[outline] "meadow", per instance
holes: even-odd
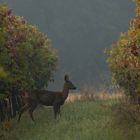
[[[5,139],[8,140],[79,140],[128,140],[130,139],[137,140],[140,138],[137,136],[133,136],[133,138],[128,135],[124,133],[124,131],[115,125],[113,121],[114,119],[112,107],[113,106],[119,102],[118,97],[114,96],[118,98],[108,98],[106,96],[101,95],[102,99],[97,98],[92,100],[85,99],[79,98],[78,94],[74,98],[72,94],[69,99],[62,108],[62,116],[57,118],[57,120],[54,120],[53,113],[53,111],[51,107],[46,107],[40,106],[35,110],[34,114],[36,122],[34,124],[29,117],[28,113],[26,113],[22,116],[21,121],[20,123],[17,123],[16,119],[12,120],[11,125],[11,127],[9,131],[5,132]],[[106,97],[104,100],[102,97]],[[73,98],[70,100],[71,96]]]

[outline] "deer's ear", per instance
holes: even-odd
[[[69,76],[67,75],[65,75],[64,78],[65,81],[69,81]]]

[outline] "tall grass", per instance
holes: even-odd
[[[110,106],[112,105],[112,101],[76,101],[78,102],[69,103],[65,104],[63,108],[62,109],[62,116],[56,120],[54,120],[52,108],[47,108],[41,107],[36,110],[34,114],[35,115],[36,123],[32,123],[28,115],[29,114],[24,114],[23,118],[19,124],[14,119],[12,122],[13,125],[12,130],[5,135],[6,139],[7,140],[78,140],[76,139],[83,140],[124,140],[126,139],[122,134],[120,130],[112,126],[112,118]],[[104,108],[102,105],[108,106],[108,108]]]
[[[67,97],[67,102],[73,102],[78,100],[82,101],[80,100],[86,100],[91,101],[89,100],[93,101],[94,99],[94,101],[99,100],[117,100],[115,101],[125,98],[125,94],[124,94],[123,90],[116,90],[116,91],[109,94],[108,91],[103,89],[104,90],[97,90],[94,88],[84,87],[86,88],[81,89],[79,92],[70,94],[68,98]]]
[[[113,121],[114,125],[120,129],[124,134],[124,135],[128,137],[128,140],[139,140],[140,138],[140,106],[137,104],[133,104],[127,101],[123,102],[121,102],[118,104],[114,106],[112,106],[112,111]]]
[[[122,93],[118,92],[115,94],[107,94],[105,90],[99,93],[96,91],[87,89],[89,90],[84,90],[79,93],[71,94],[70,95],[66,103],[62,108],[62,116],[55,120],[54,121],[53,111],[52,107],[44,107],[40,106],[35,110],[34,114],[36,122],[34,124],[31,120],[28,113],[24,114],[22,118],[20,123],[17,123],[16,119],[11,121],[11,122],[4,125],[7,130],[4,132],[5,140],[78,140],[76,139],[83,140],[133,140],[139,140],[140,136],[139,133],[140,127],[136,122],[136,125],[125,125],[131,121],[131,116],[126,122],[124,121],[128,115],[124,117],[123,112],[122,114],[118,108],[119,106],[123,106],[120,101],[125,97]],[[116,121],[121,120],[119,123]],[[9,130],[7,127],[11,127]]]

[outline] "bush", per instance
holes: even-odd
[[[140,103],[140,2],[139,0],[135,0],[136,4],[136,16],[135,18],[131,20],[130,27],[128,31],[124,33],[121,33],[119,40],[113,43],[112,48],[108,51],[107,52],[109,56],[107,61],[108,61],[110,69],[111,69],[113,80],[114,82],[124,89],[126,94],[131,97],[131,101],[135,102],[136,103]]]
[[[40,32],[35,26],[29,25],[23,17],[18,16],[14,15],[12,11],[8,7],[4,5],[0,5],[0,86],[0,93],[2,92],[3,93],[10,89],[7,89],[13,87],[20,89],[38,89],[43,88],[47,86],[48,82],[51,78],[54,71],[55,71],[56,67],[57,58],[56,51],[50,47],[50,44],[48,39],[47,36]],[[7,86],[3,92],[2,84],[4,87],[5,83]]]

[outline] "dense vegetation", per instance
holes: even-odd
[[[51,78],[53,73],[56,68],[56,64],[57,58],[56,52],[50,47],[50,44],[48,39],[47,36],[40,32],[35,26],[29,25],[23,17],[17,16],[13,13],[11,9],[4,5],[0,5],[0,93],[8,93],[13,87],[16,89],[21,90],[26,89],[43,88],[47,86],[48,82]]]
[[[14,119],[0,123],[0,138],[4,137],[5,139],[18,140],[26,140],[24,139],[39,140],[49,139],[52,140],[72,140],[82,139],[95,140],[93,139],[102,140],[127,140],[131,139],[138,140],[140,136],[139,133],[140,128],[139,125],[139,116],[140,112],[139,105],[128,103],[126,99],[122,102],[109,99],[104,100],[96,99],[91,99],[95,96],[92,95],[87,98],[71,103],[65,104],[62,113],[62,117],[57,120],[54,120],[52,110],[41,106],[35,113],[36,124],[32,123],[29,117],[25,115],[22,119],[20,124],[17,124]],[[10,93],[15,89],[20,90],[34,89],[36,88],[40,89],[46,87],[56,67],[57,56],[54,50],[50,46],[48,38],[35,27],[30,25],[21,17],[14,15],[13,12],[4,5],[0,6],[0,92],[5,94]],[[122,33],[119,40],[115,43],[114,43],[112,48],[109,52],[109,58],[108,60],[115,82],[125,89],[125,93],[130,96],[133,101],[140,103],[140,77],[140,53],[139,55],[140,47],[140,1],[136,0],[137,12],[136,17],[131,21],[130,30],[126,33]]]
[[[137,138],[133,138],[136,136],[139,129],[140,123],[139,117],[140,115],[140,64],[140,0],[135,0],[136,4],[136,14],[135,18],[132,19],[130,23],[130,27],[128,31],[124,33],[121,33],[119,40],[115,42],[112,46],[111,50],[107,51],[109,55],[108,61],[109,63],[110,69],[112,73],[113,81],[117,84],[122,88],[124,89],[124,93],[126,94],[126,99],[122,102],[114,106],[113,111],[114,109],[114,114],[115,118],[113,122],[115,122],[116,126],[123,130],[124,133],[129,133],[129,135],[131,135],[130,139],[139,139],[139,135]]]
[[[113,80],[119,85],[123,88],[125,89],[127,95],[128,94],[134,102],[139,102],[140,104],[140,2],[139,0],[135,0],[136,4],[136,14],[135,18],[131,20],[130,27],[128,31],[124,33],[121,33],[119,40],[115,42],[112,46],[111,50],[109,52],[109,56],[108,60],[111,71],[112,72]]]

